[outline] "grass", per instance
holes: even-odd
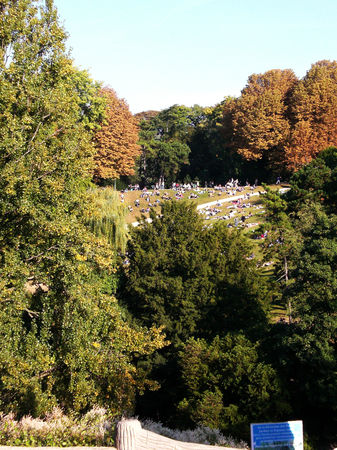
[[[148,207],[148,203],[145,198],[146,197],[141,198],[142,191],[123,191],[124,199],[124,205],[127,207],[132,207],[134,211],[129,211],[126,218],[126,223],[134,223],[141,214],[141,209],[145,209]],[[197,205],[199,205],[214,201],[226,199],[232,197],[224,192],[219,192],[209,188],[199,190],[204,193],[198,193],[198,199],[191,199],[189,200]],[[165,193],[174,200],[176,191],[169,189],[165,190],[161,190],[159,196],[153,195],[153,191],[149,189],[150,197],[150,203],[154,203],[155,199],[166,201],[161,199],[161,196]],[[236,195],[241,195],[254,192],[263,191],[263,186],[257,186],[253,192],[250,188],[246,188],[242,191]],[[187,200],[190,194],[195,192],[192,190],[183,194],[182,199]],[[135,203],[136,199],[139,199],[139,208],[135,207]],[[153,208],[159,215],[160,211],[160,207],[155,207]],[[279,186],[274,185],[270,187],[277,189]],[[148,213],[143,214],[148,217]],[[225,210],[225,205],[222,209]],[[110,187],[105,189],[111,189]]]

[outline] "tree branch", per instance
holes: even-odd
[[[54,249],[58,249],[60,247],[56,245],[54,245],[50,247],[49,248],[42,252],[37,255],[32,256],[28,258],[27,257],[25,261],[28,262],[39,258],[45,254],[49,251]]]

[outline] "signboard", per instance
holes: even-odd
[[[303,425],[302,421],[288,421],[290,422],[274,423],[251,424],[251,450],[303,450]]]

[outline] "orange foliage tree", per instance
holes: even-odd
[[[290,101],[290,116],[292,121],[291,132],[288,144],[285,148],[285,164],[292,170],[296,170],[305,164],[309,163],[313,157],[321,151],[328,147],[337,145],[337,61],[320,61],[313,65],[304,78],[299,81],[292,94]]]
[[[123,175],[132,175],[134,172],[135,158],[140,154],[140,148],[138,144],[138,126],[137,121],[130,112],[127,104],[123,99],[119,99],[113,89],[107,88],[101,89],[101,95],[105,97],[107,102],[106,118],[100,129],[95,136],[95,144],[97,151],[95,157],[96,165],[94,173],[94,179],[97,180],[118,178]]]
[[[287,116],[289,95],[293,87],[297,82],[297,78],[292,70],[271,70],[263,74],[254,74],[249,77],[247,85],[242,91],[241,95],[236,101],[235,107],[232,111],[233,143],[236,146],[238,153],[248,160],[257,160],[265,157],[269,162],[270,165],[275,165],[277,160],[283,159],[280,155],[289,135],[290,127],[289,121]]]

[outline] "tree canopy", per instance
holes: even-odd
[[[107,107],[106,112],[106,117],[100,128],[95,135],[95,144],[96,150],[95,159],[96,165],[94,173],[94,178],[98,181],[102,179],[113,179],[118,178],[123,175],[132,175],[134,171],[136,157],[139,155],[138,136],[138,126],[137,121],[132,115],[126,103],[123,99],[119,99],[114,91],[108,87],[101,90],[101,95],[105,98]]]
[[[336,112],[337,93],[336,82],[336,61],[320,61],[312,65],[304,78],[299,80],[291,69],[267,71],[263,74],[254,74],[249,77],[246,87],[242,90],[241,95],[230,104],[230,109],[224,104],[224,131],[230,134],[231,147],[247,160],[265,160],[264,164],[275,172],[280,174],[297,170],[309,162],[320,152],[330,145],[336,145],[337,134],[336,125]]]
[[[272,70],[262,74],[255,74],[250,76],[246,85],[236,103],[232,118],[233,124],[234,140],[239,152],[247,159],[261,159],[264,155],[275,164],[280,157],[277,153],[280,153],[287,140],[290,130],[290,126],[287,114],[288,103],[291,90],[297,82],[297,78],[292,70]]]
[[[294,90],[290,100],[290,108],[291,130],[289,141],[285,148],[286,152],[285,162],[293,171],[308,163],[320,152],[329,146],[337,144],[337,116],[336,112],[337,104],[337,61],[320,61],[312,65],[312,66],[303,79],[298,82]]]
[[[84,411],[95,404],[107,405],[114,414],[132,408],[136,388],[143,389],[148,381],[140,374],[135,374],[134,354],[146,354],[163,345],[163,339],[158,328],[148,331],[132,328],[123,318],[116,300],[109,291],[105,281],[115,270],[113,262],[114,247],[110,245],[104,235],[96,236],[87,227],[88,214],[95,207],[90,201],[85,187],[93,169],[93,157],[95,150],[91,143],[92,136],[86,121],[81,119],[83,110],[83,98],[74,79],[74,68],[64,48],[65,33],[57,21],[57,14],[51,1],[9,0],[1,3],[0,42],[0,206],[0,337],[2,344],[0,359],[0,408],[6,412],[12,411],[19,414],[43,415],[57,405],[72,411]]]
[[[317,158],[293,175],[291,182],[291,189],[282,199],[282,213],[285,217],[280,226],[284,229],[283,238],[275,248],[274,252],[287,254],[289,271],[288,282],[282,285],[282,297],[285,304],[291,303],[291,313],[292,321],[288,324],[278,324],[273,331],[272,341],[267,341],[267,348],[273,347],[271,360],[288,387],[294,412],[305,421],[312,435],[321,435],[321,446],[325,446],[325,441],[334,440],[336,409],[335,402],[337,387],[334,374],[337,368],[336,346],[337,276],[337,220],[335,204],[335,193],[337,162],[337,148],[328,148],[319,154]],[[280,200],[268,198],[268,202],[272,208]]]
[[[152,223],[142,222],[140,226],[133,230],[127,250],[127,263],[124,270],[124,278],[117,296],[132,314],[138,324],[145,326],[152,324],[163,327],[171,345],[158,352],[156,356],[145,360],[140,368],[148,370],[152,369],[152,376],[160,382],[162,388],[156,393],[150,393],[139,401],[137,412],[141,414],[159,415],[162,420],[173,421],[178,419],[177,405],[183,398],[185,390],[178,364],[178,351],[191,338],[203,338],[210,342],[217,336],[223,338],[229,333],[242,332],[254,341],[263,335],[268,327],[267,314],[270,297],[268,289],[253,262],[247,259],[250,249],[245,239],[238,233],[229,231],[222,223],[207,230],[193,203],[171,202],[163,205],[161,217],[152,216]],[[190,422],[193,417],[187,414]]]

